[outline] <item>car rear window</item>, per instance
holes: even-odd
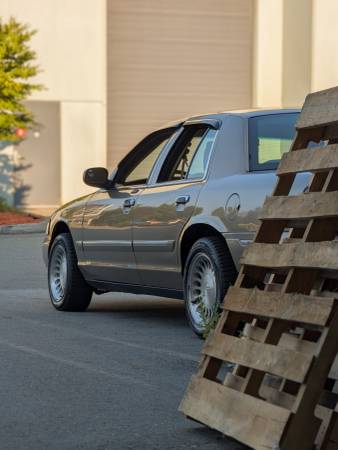
[[[250,171],[263,170],[275,170],[283,154],[289,150],[295,134],[295,126],[299,113],[285,113],[281,114],[273,114],[253,117],[249,119],[249,144],[250,166]]]

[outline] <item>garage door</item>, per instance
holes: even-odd
[[[108,0],[107,44],[108,48],[108,165],[112,166],[141,138],[151,130],[168,121],[195,114],[238,108],[246,108],[251,106],[252,34],[253,0],[149,0]]]

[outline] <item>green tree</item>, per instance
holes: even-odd
[[[29,44],[32,37],[37,31],[31,30],[28,25],[20,23],[11,17],[8,22],[3,22],[0,17],[0,141],[9,141],[15,143],[21,140],[22,137],[17,130],[24,130],[31,129],[37,126],[32,113],[23,103],[31,94],[34,91],[43,89],[42,85],[32,83],[30,79],[35,76],[39,70],[38,66],[34,64],[36,57],[36,53],[30,48]]]

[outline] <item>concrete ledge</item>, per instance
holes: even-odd
[[[43,233],[45,232],[48,220],[45,220],[38,223],[22,224],[10,225],[6,225],[0,226],[0,235],[9,234],[13,235],[14,234],[26,234]]]

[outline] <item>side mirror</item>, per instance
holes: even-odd
[[[93,167],[95,168],[90,168],[84,171],[83,178],[84,183],[90,186],[95,187],[102,188],[104,189],[108,187],[111,183],[111,182],[108,178],[108,172],[106,168],[98,167]]]

